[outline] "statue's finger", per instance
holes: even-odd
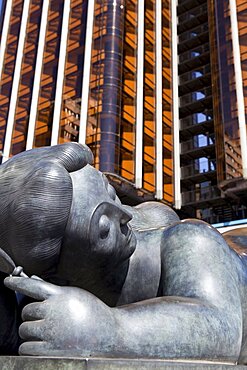
[[[29,341],[43,340],[43,336],[44,332],[43,327],[43,321],[41,320],[37,321],[31,321],[22,323],[19,328],[19,334],[22,339]]]
[[[33,302],[35,303],[31,303],[25,306],[22,311],[22,319],[23,321],[27,321],[40,320],[45,318],[46,314],[46,302]]]
[[[42,356],[47,356],[48,351],[49,351],[51,346],[50,343],[42,341],[31,341],[29,342],[24,342],[19,348],[19,354],[22,355],[26,355],[39,356],[44,355]]]
[[[7,287],[15,291],[17,291],[27,296],[34,298],[34,299],[42,301],[49,298],[50,297],[55,295],[59,295],[61,291],[61,288],[55,285],[42,281],[36,279],[19,277],[14,277],[10,276],[10,277],[5,278],[4,283]]]

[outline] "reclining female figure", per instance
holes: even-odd
[[[197,220],[180,221],[175,213],[168,207],[160,203],[150,202],[134,207],[123,206],[105,176],[90,165],[92,157],[87,147],[72,143],[48,148],[43,148],[23,153],[14,157],[1,166],[0,234],[1,246],[17,264],[23,266],[26,273],[38,275],[42,280],[35,278],[9,277],[5,279],[5,286],[31,297],[36,301],[25,306],[22,313],[23,322],[19,331],[23,341],[18,352],[25,355],[133,357],[177,359],[212,360],[231,362],[246,362],[246,276],[245,259],[229,248],[220,234],[208,224]],[[6,334],[6,328],[2,324],[2,339]],[[1,310],[7,309],[3,304]]]

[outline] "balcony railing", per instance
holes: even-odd
[[[180,103],[181,107],[182,107],[186,105],[191,104],[198,101],[206,98],[212,95],[212,91],[211,87],[206,87],[208,88],[204,88],[197,90],[199,91],[194,91],[180,97]]]
[[[196,137],[187,141],[181,143],[181,153],[184,153],[193,150],[205,147],[210,145],[214,145],[215,142],[214,135],[207,135],[209,136],[204,136],[200,138]]]
[[[199,159],[198,162],[190,165],[181,167],[181,178],[184,179],[188,177],[195,176],[197,175],[206,173],[211,172],[216,170],[215,161],[216,160],[211,159],[210,161],[206,160],[204,161]]]
[[[195,114],[180,120],[180,124],[181,130],[187,129],[189,127],[196,125],[209,125],[209,122],[213,124],[212,115],[207,114],[203,113],[195,113]]]
[[[220,198],[221,194],[220,190],[215,186],[207,186],[209,187],[199,188],[192,191],[183,192],[182,195],[182,205],[186,205],[192,203],[200,202],[204,201],[208,201],[216,198]]]

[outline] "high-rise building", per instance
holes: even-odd
[[[243,20],[247,17],[247,3],[242,0],[178,0],[177,15],[179,96],[181,187],[183,210],[188,214],[192,213],[210,222],[228,221],[246,217],[247,193],[247,139],[246,132],[247,84],[245,68],[246,60],[246,47],[247,31]]]
[[[95,166],[106,173],[125,203],[134,204],[146,200],[158,199],[182,211],[180,215],[200,217],[210,222],[216,222],[247,217],[247,198],[246,187],[247,169],[246,102],[247,86],[245,40],[247,33],[244,22],[247,12],[247,4],[242,0],[30,0],[3,0],[0,22],[1,39],[0,50],[0,149],[3,162],[13,155],[27,149],[73,141],[88,143],[94,154]]]
[[[104,1],[66,0],[7,0],[4,6],[4,21],[2,25],[1,51],[0,120],[0,147],[4,161],[10,156],[26,149],[71,141],[87,142],[94,154],[96,167],[108,173],[118,190],[127,202],[137,202],[147,199],[162,199],[169,204],[173,204],[172,156],[171,81],[170,12],[168,0],[162,1],[144,1],[118,0]]]

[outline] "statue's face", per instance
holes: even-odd
[[[124,209],[120,201],[116,195],[115,189],[109,184],[107,178],[100,172],[88,165],[81,170],[71,173],[73,188],[73,198],[70,215],[66,229],[62,250],[62,254],[66,252],[66,260],[73,260],[73,270],[79,270],[81,265],[86,265],[90,263],[103,264],[107,263],[115,265],[128,259],[134,251],[136,242],[134,234],[129,226],[129,222],[132,217],[130,213]],[[78,276],[78,271],[74,274]]]
[[[114,259],[114,263],[117,263],[127,259],[133,253],[135,246],[135,239],[132,231],[128,224],[131,219],[131,215],[124,210],[121,205],[110,202],[101,202],[94,211],[90,222],[89,235],[90,247],[93,254],[95,253],[99,258],[106,259],[104,258]]]
[[[92,253],[103,259],[107,258],[112,259],[117,263],[130,257],[135,248],[135,238],[128,222],[132,219],[132,215],[128,211],[124,209],[120,201],[116,195],[115,189],[110,185],[105,175],[100,172],[93,169],[93,174],[96,179],[97,177],[97,188],[95,188],[95,207],[92,213],[88,235],[90,245],[90,249]],[[96,193],[99,195],[97,199]]]

